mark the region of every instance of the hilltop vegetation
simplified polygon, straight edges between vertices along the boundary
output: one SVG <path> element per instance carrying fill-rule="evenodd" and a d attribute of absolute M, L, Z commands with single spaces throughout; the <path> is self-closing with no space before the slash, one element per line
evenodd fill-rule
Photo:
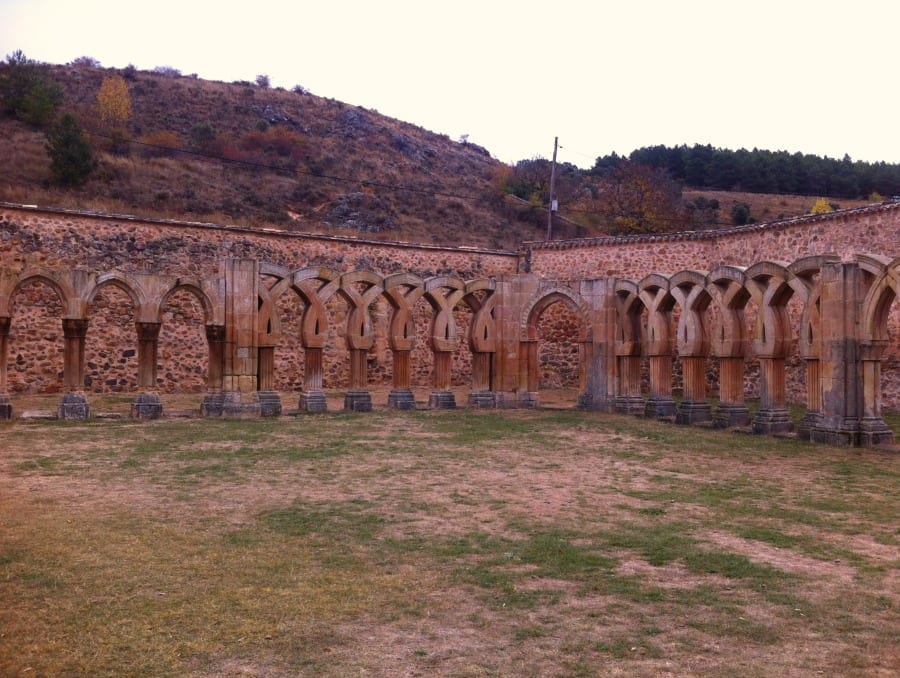
<path fill-rule="evenodd" d="M 0 151 L 7 160 L 0 169 L 0 200 L 167 218 L 246 224 L 250 226 L 399 240 L 506 248 L 545 237 L 549 199 L 550 162 L 540 158 L 523 160 L 512 167 L 493 159 L 488 150 L 369 110 L 311 94 L 299 85 L 290 91 L 271 87 L 265 74 L 250 82 L 209 82 L 167 66 L 148 71 L 104 68 L 87 56 L 66 65 L 38 64 L 16 51 L 0 67 Z M 774 200 L 753 194 L 740 200 L 712 191 L 720 185 L 705 178 L 702 193 L 684 191 L 688 178 L 636 151 L 633 158 L 600 159 L 590 171 L 566 164 L 558 166 L 556 194 L 562 206 L 552 234 L 557 238 L 719 227 L 810 212 L 816 197 Z M 862 201 L 841 199 L 840 207 L 854 206 Z M 739 181 L 727 189 L 747 188 Z"/>

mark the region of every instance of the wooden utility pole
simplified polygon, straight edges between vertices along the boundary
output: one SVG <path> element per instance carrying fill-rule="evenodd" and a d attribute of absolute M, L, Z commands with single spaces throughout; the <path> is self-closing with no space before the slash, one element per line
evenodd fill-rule
<path fill-rule="evenodd" d="M 549 206 L 548 213 L 547 240 L 551 240 L 552 236 L 553 216 L 557 206 L 555 200 L 555 193 L 556 165 L 558 142 L 558 137 L 554 137 L 554 147 L 551 165 L 550 186 Z"/>

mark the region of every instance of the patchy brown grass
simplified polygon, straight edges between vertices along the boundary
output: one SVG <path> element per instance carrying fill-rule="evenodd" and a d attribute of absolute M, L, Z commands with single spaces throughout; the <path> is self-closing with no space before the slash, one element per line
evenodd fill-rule
<path fill-rule="evenodd" d="M 0 675 L 371 675 L 525 676 L 660 675 L 891 675 L 898 665 L 900 532 L 897 527 L 900 456 L 886 451 L 852 450 L 679 427 L 619 416 L 551 409 L 536 411 L 471 411 L 305 415 L 253 421 L 202 420 L 51 422 L 16 421 L 0 425 Z"/>

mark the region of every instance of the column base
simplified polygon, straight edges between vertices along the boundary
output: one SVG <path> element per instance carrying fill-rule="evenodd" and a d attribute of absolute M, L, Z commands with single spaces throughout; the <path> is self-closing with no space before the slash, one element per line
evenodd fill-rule
<path fill-rule="evenodd" d="M 796 431 L 797 438 L 799 439 L 808 441 L 813 439 L 813 430 L 820 426 L 821 420 L 820 413 L 807 411 L 797 426 Z"/>
<path fill-rule="evenodd" d="M 890 445 L 894 443 L 894 435 L 892 430 L 887 426 L 881 417 L 877 418 L 863 418 L 860 423 L 859 428 L 859 445 L 868 447 L 880 445 Z"/>
<path fill-rule="evenodd" d="M 456 407 L 455 395 L 450 391 L 432 391 L 429 396 L 429 408 L 434 409 L 455 409 Z"/>
<path fill-rule="evenodd" d="M 201 405 L 201 415 L 205 417 L 217 417 L 222 416 L 225 396 L 224 392 L 209 392 L 205 393 Z"/>
<path fill-rule="evenodd" d="M 411 389 L 407 388 L 399 388 L 390 390 L 388 398 L 388 407 L 392 409 L 401 410 L 416 410 L 416 403 L 414 395 Z"/>
<path fill-rule="evenodd" d="M 8 396 L 4 394 L 5 395 L 0 395 L 0 420 L 11 420 L 12 418 L 13 410 L 11 402 Z"/>
<path fill-rule="evenodd" d="M 820 420 L 817 426 L 810 431 L 810 436 L 809 440 L 816 443 L 821 443 L 836 446 L 858 446 L 860 438 L 859 422 L 854 419 L 841 421 L 837 427 L 829 427 L 826 421 Z"/>
<path fill-rule="evenodd" d="M 476 392 L 470 392 L 468 399 L 468 406 L 481 409 L 495 409 L 504 407 L 504 396 L 503 392 L 487 391 L 480 391 Z"/>
<path fill-rule="evenodd" d="M 750 426 L 751 420 L 749 413 L 749 409 L 743 404 L 726 403 L 720 403 L 714 412 L 712 418 L 714 428 L 745 428 Z"/>
<path fill-rule="evenodd" d="M 324 392 L 320 390 L 302 391 L 299 397 L 299 411 L 309 413 L 322 413 L 327 411 L 327 401 Z"/>
<path fill-rule="evenodd" d="M 675 423 L 680 424 L 689 425 L 709 422 L 712 421 L 712 409 L 709 403 L 704 400 L 684 400 L 677 405 L 675 415 Z"/>
<path fill-rule="evenodd" d="M 86 420 L 90 415 L 90 406 L 84 393 L 80 392 L 73 392 L 63 394 L 59 402 L 57 411 L 58 419 L 63 420 Z"/>
<path fill-rule="evenodd" d="M 162 417 L 163 407 L 159 395 L 155 393 L 144 392 L 136 394 L 135 398 L 131 405 L 131 418 L 138 419 L 157 419 Z"/>
<path fill-rule="evenodd" d="M 768 410 L 760 410 L 754 418 L 751 424 L 752 433 L 768 435 L 790 433 L 793 429 L 793 424 L 790 420 L 789 415 L 786 408 Z"/>
<path fill-rule="evenodd" d="M 247 419 L 252 418 L 259 418 L 262 412 L 260 400 L 256 391 L 246 393 L 245 392 L 225 392 L 224 397 L 221 416 L 227 418 Z"/>
<path fill-rule="evenodd" d="M 615 398 L 614 405 L 615 412 L 625 414 L 641 415 L 645 412 L 646 400 L 641 396 L 619 396 Z"/>
<path fill-rule="evenodd" d="M 345 411 L 363 412 L 370 412 L 372 409 L 372 400 L 370 392 L 366 390 L 352 390 L 345 393 L 344 408 Z"/>
<path fill-rule="evenodd" d="M 665 419 L 674 417 L 676 409 L 676 404 L 673 398 L 669 397 L 651 397 L 646 402 L 644 410 L 644 416 L 648 418 L 657 419 Z"/>
<path fill-rule="evenodd" d="M 260 413 L 262 417 L 276 417 L 281 415 L 283 410 L 281 398 L 280 394 L 276 391 L 259 391 L 257 394 L 260 406 Z"/>

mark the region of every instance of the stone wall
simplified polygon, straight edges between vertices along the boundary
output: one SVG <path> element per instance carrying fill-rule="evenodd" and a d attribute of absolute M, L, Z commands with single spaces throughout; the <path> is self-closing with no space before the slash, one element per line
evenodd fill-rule
<path fill-rule="evenodd" d="M 370 270 L 382 276 L 410 272 L 423 278 L 449 274 L 464 280 L 495 277 L 530 271 L 549 281 L 620 277 L 638 280 L 650 273 L 669 273 L 690 269 L 709 271 L 720 265 L 744 266 L 767 260 L 794 261 L 807 255 L 831 253 L 848 262 L 860 254 L 877 253 L 890 259 L 896 256 L 900 233 L 900 203 L 887 203 L 830 214 L 722 231 L 626 238 L 607 238 L 524 244 L 519 253 L 458 247 L 454 248 L 253 230 L 240 227 L 79 213 L 0 204 L 0 268 L 15 272 L 42 267 L 83 269 L 101 273 L 115 270 L 212 279 L 220 275 L 221 261 L 230 258 L 252 258 L 291 270 L 317 266 L 340 272 Z M 8 386 L 11 393 L 59 391 L 63 348 L 60 318 L 64 313 L 54 292 L 45 285 L 29 282 L 14 298 L 8 357 Z M 129 298 L 115 287 L 106 287 L 92 302 L 86 345 L 85 387 L 92 391 L 135 391 L 137 366 L 134 310 Z M 201 391 L 205 388 L 208 353 L 203 309 L 196 297 L 182 290 L 169 297 L 161 317 L 157 387 L 160 392 Z M 579 377 L 578 320 L 564 304 L 548 305 L 540 320 L 540 387 L 575 386 Z M 275 388 L 284 391 L 300 390 L 305 361 L 298 326 L 304 302 L 292 292 L 278 298 L 278 313 L 282 321 L 282 338 L 276 349 Z M 344 329 L 349 308 L 336 296 L 328 302 L 331 321 L 323 372 L 325 388 L 341 388 L 347 385 L 349 369 Z M 368 378 L 372 384 L 391 383 L 393 356 L 388 342 L 391 308 L 382 296 L 371 307 L 376 342 L 368 354 Z M 429 387 L 433 368 L 428 334 L 433 311 L 423 297 L 412 310 L 417 342 L 411 356 L 411 385 Z M 882 365 L 885 406 L 900 407 L 900 355 L 893 341 Z M 453 355 L 452 380 L 455 385 L 469 384 L 472 356 L 466 341 L 460 340 Z M 787 375 L 790 400 L 803 401 L 806 377 L 795 347 Z M 462 338 L 466 336 L 473 312 L 459 306 L 453 314 Z M 757 392 L 758 364 L 748 357 L 746 375 L 748 396 Z M 900 325 L 894 308 L 890 324 L 894 338 Z M 791 307 L 796 344 L 798 310 Z"/>

